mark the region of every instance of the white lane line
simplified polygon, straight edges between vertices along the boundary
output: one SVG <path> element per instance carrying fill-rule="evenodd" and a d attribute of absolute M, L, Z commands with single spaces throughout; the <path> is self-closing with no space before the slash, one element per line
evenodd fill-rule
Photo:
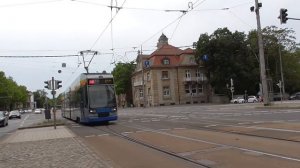
<path fill-rule="evenodd" d="M 95 135 L 89 135 L 84 137 L 87 137 L 85 138 L 95 137 Z"/>
<path fill-rule="evenodd" d="M 120 134 L 132 134 L 134 132 L 123 132 Z"/>
<path fill-rule="evenodd" d="M 296 130 L 281 129 L 273 128 L 261 127 L 251 126 L 246 128 L 253 128 L 261 130 L 265 130 L 280 131 L 287 132 L 300 133 L 300 131 Z"/>
<path fill-rule="evenodd" d="M 242 123 L 238 123 L 238 125 L 242 125 L 249 124 L 248 122 L 244 122 Z"/>
<path fill-rule="evenodd" d="M 265 121 L 257 121 L 252 123 L 256 124 L 265 123 L 263 122 Z"/>
<path fill-rule="evenodd" d="M 161 134 L 168 135 L 174 137 L 188 140 L 192 141 L 201 142 L 209 144 L 221 146 L 226 147 L 230 147 L 234 149 L 238 149 L 244 151 L 251 152 L 259 154 L 261 154 L 278 158 L 289 160 L 300 162 L 300 159 L 296 158 L 288 157 L 281 155 L 274 154 L 251 149 L 245 148 L 240 147 L 231 145 L 218 143 L 214 142 L 207 141 L 205 140 L 197 139 L 181 136 L 168 133 L 165 132 L 161 132 L 153 130 L 152 132 L 160 133 Z"/>
<path fill-rule="evenodd" d="M 20 127 L 22 127 L 27 119 L 29 118 L 30 114 L 26 116 L 22 122 L 21 121 Z"/>
<path fill-rule="evenodd" d="M 214 127 L 218 125 L 206 125 L 208 126 L 204 126 L 208 128 L 209 127 Z"/>
<path fill-rule="evenodd" d="M 185 130 L 187 128 L 174 128 L 174 130 Z"/>
<path fill-rule="evenodd" d="M 109 134 L 101 134 L 97 135 L 98 137 L 105 136 L 109 136 Z"/>

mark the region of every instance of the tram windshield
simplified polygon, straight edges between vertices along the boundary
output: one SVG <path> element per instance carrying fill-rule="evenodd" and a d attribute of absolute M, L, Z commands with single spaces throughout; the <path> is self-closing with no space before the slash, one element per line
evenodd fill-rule
<path fill-rule="evenodd" d="M 94 85 L 88 87 L 88 92 L 89 98 L 90 108 L 105 107 L 115 107 L 116 105 L 116 100 L 114 90 L 114 86 L 112 85 Z"/>

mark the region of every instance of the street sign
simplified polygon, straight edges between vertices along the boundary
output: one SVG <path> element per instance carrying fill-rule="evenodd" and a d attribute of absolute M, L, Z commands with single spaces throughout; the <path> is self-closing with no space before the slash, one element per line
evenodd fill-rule
<path fill-rule="evenodd" d="M 203 55 L 202 60 L 204 61 L 208 61 L 208 55 L 204 54 L 206 55 Z"/>
<path fill-rule="evenodd" d="M 146 68 L 150 67 L 150 62 L 151 61 L 147 60 L 145 62 L 144 60 L 144 65 Z"/>

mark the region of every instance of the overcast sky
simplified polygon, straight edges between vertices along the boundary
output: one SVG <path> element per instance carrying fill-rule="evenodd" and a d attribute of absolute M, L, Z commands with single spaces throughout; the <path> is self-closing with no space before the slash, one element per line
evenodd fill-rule
<path fill-rule="evenodd" d="M 246 32 L 256 28 L 256 20 L 255 13 L 250 12 L 249 8 L 254 5 L 255 0 L 124 0 L 117 0 L 117 5 L 125 7 L 116 14 L 116 9 L 111 10 L 108 6 L 112 0 L 0 0 L 0 56 L 28 56 L 77 55 L 79 51 L 88 50 L 98 51 L 100 55 L 95 56 L 90 66 L 90 72 L 100 72 L 104 70 L 111 72 L 114 67 L 114 63 L 131 61 L 135 59 L 137 50 L 142 47 L 145 53 L 150 53 L 154 51 L 159 36 L 163 33 L 169 38 L 169 44 L 176 46 L 191 46 L 203 32 L 210 34 L 218 28 L 228 27 L 232 31 L 238 30 Z M 79 74 L 85 72 L 82 57 L 38 58 L 6 58 L 0 57 L 0 70 L 5 72 L 6 76 L 11 76 L 20 85 L 24 85 L 31 91 L 44 88 L 44 80 L 49 80 L 52 76 L 63 81 L 63 87 L 59 92 L 64 91 Z M 287 8 L 289 17 L 300 18 L 299 8 L 300 4 L 299 0 L 259 0 L 264 5 L 261 9 L 261 22 L 263 27 L 272 25 L 291 28 L 295 30 L 298 43 L 300 38 L 300 21 L 288 20 L 286 25 L 280 25 L 278 17 L 280 8 Z M 189 6 L 194 8 L 180 19 L 176 20 L 183 13 L 179 12 L 167 12 L 163 10 L 187 10 Z M 112 28 L 109 24 L 111 16 L 115 16 L 112 22 Z M 61 63 L 67 63 L 66 69 L 61 67 Z M 85 58 L 90 60 L 90 54 Z M 195 5 L 188 5 L 190 1 Z M 228 7 L 228 10 L 221 10 Z M 62 69 L 62 73 L 57 72 Z M 116 6 L 115 0 L 113 6 Z"/>

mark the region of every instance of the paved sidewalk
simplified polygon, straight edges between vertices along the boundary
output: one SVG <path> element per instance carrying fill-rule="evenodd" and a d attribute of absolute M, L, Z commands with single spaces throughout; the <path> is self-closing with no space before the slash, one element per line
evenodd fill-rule
<path fill-rule="evenodd" d="M 0 168 L 70 168 L 99 168 L 110 167 L 102 161 L 91 151 L 87 147 L 80 139 L 75 137 L 75 135 L 64 126 L 59 126 L 55 131 L 53 127 L 38 128 L 21 130 L 17 131 L 9 137 L 0 143 Z"/>

